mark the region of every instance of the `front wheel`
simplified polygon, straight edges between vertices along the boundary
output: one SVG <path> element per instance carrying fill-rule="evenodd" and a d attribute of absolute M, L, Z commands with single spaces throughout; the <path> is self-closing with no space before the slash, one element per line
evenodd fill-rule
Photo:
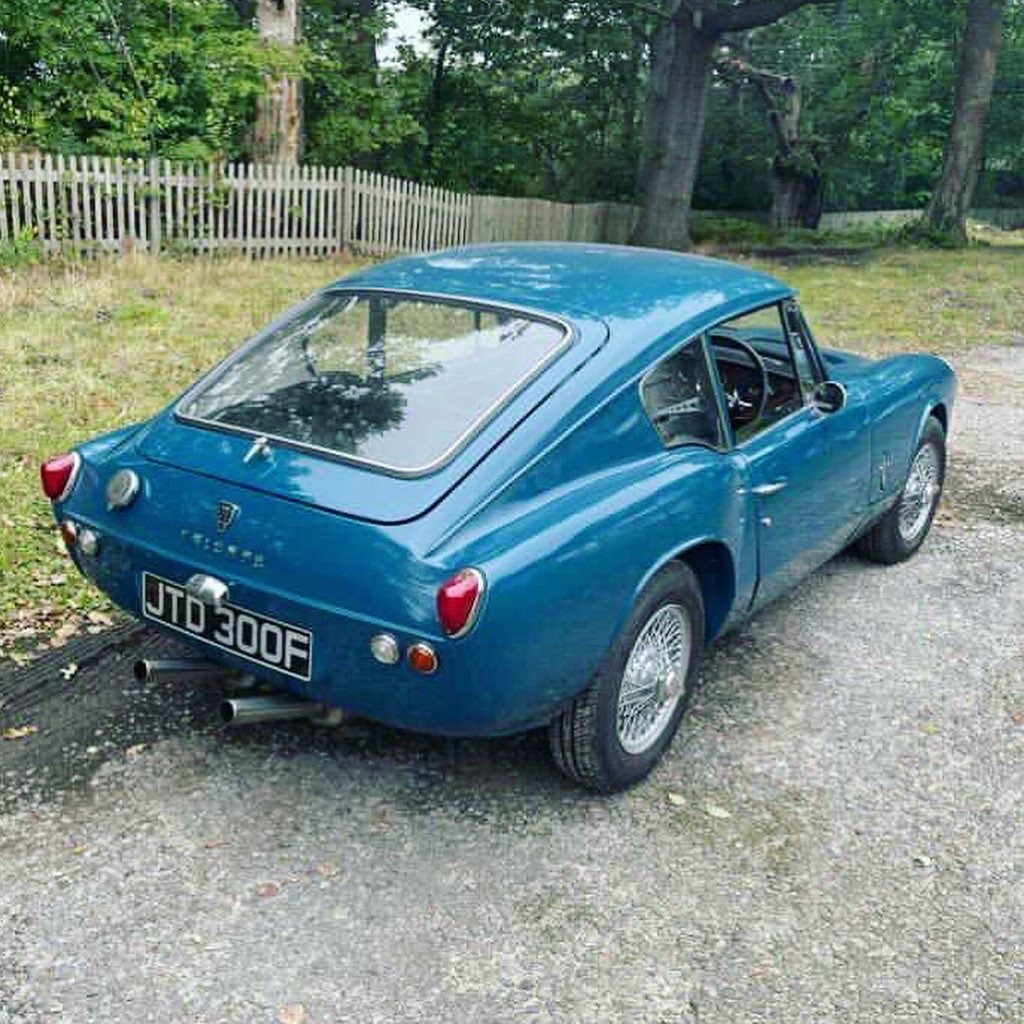
<path fill-rule="evenodd" d="M 704 609 L 700 586 L 692 570 L 679 562 L 660 570 L 641 593 L 627 622 L 588 687 L 549 726 L 549 740 L 554 761 L 566 775 L 591 790 L 608 793 L 628 788 L 647 776 L 668 748 L 688 703 L 704 645 Z"/>
<path fill-rule="evenodd" d="M 932 417 L 926 423 L 913 458 L 906 482 L 897 501 L 867 533 L 857 542 L 856 549 L 864 557 L 883 564 L 895 564 L 908 558 L 918 550 L 930 530 L 943 488 L 946 462 L 945 433 L 939 421 Z"/>

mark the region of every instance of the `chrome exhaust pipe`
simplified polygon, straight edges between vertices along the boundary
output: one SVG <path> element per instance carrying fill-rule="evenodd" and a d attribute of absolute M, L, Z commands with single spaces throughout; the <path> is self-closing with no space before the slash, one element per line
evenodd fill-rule
<path fill-rule="evenodd" d="M 217 663 L 200 659 L 139 659 L 133 665 L 133 676 L 138 683 L 148 682 L 197 681 L 228 677 L 237 674 L 236 670 Z"/>
<path fill-rule="evenodd" d="M 220 706 L 221 719 L 226 724 L 236 725 L 263 722 L 308 718 L 320 718 L 329 714 L 329 710 L 324 704 L 299 697 L 280 694 L 231 698 L 223 701 Z"/>

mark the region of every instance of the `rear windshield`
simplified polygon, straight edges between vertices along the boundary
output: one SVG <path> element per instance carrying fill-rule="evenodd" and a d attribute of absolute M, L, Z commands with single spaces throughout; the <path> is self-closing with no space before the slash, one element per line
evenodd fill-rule
<path fill-rule="evenodd" d="M 251 342 L 182 401 L 177 410 L 182 417 L 318 449 L 408 475 L 429 471 L 445 460 L 568 342 L 563 327 L 513 312 L 430 298 L 378 294 L 324 293 Z"/>

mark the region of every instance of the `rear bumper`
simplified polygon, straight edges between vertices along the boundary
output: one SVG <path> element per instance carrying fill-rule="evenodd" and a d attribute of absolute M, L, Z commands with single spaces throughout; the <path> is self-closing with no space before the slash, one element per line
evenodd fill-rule
<path fill-rule="evenodd" d="M 489 644 L 472 635 L 452 642 L 442 636 L 313 601 L 238 574 L 221 575 L 230 586 L 230 604 L 310 631 L 314 637 L 311 676 L 308 682 L 263 665 L 143 615 L 141 577 L 144 571 L 183 584 L 194 572 L 215 572 L 217 568 L 110 533 L 108 525 L 94 524 L 76 517 L 102 534 L 101 552 L 94 559 L 77 554 L 78 567 L 117 604 L 155 630 L 190 646 L 198 656 L 256 675 L 279 688 L 392 726 L 439 735 L 462 736 L 493 736 L 517 732 L 547 722 L 559 702 L 550 692 L 538 693 L 528 671 L 507 673 L 508 659 L 488 657 Z M 394 635 L 404 653 L 413 642 L 427 640 L 438 653 L 439 669 L 429 677 L 415 672 L 402 660 L 396 665 L 382 665 L 370 655 L 370 637 L 383 630 Z"/>

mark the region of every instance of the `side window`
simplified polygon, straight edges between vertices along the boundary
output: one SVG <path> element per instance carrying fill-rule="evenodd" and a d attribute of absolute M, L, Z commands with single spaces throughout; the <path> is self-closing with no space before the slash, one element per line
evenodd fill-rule
<path fill-rule="evenodd" d="M 777 303 L 729 320 L 710 330 L 709 335 L 711 351 L 727 402 L 728 417 L 738 443 L 749 439 L 803 406 L 800 372 L 795 365 L 783 319 L 782 307 Z"/>
<path fill-rule="evenodd" d="M 798 375 L 805 399 L 809 396 L 823 379 L 806 323 L 795 302 L 790 301 L 785 304 L 784 311 Z"/>
<path fill-rule="evenodd" d="M 643 380 L 641 391 L 644 409 L 665 445 L 670 447 L 690 443 L 696 443 L 718 447 L 722 444 L 721 425 L 712 381 L 701 336 L 693 339 L 656 365 Z"/>

